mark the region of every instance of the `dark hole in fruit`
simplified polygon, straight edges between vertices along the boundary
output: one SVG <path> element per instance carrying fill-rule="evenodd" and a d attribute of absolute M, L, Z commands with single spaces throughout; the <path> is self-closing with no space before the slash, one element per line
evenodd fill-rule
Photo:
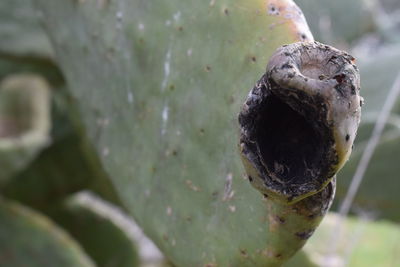
<path fill-rule="evenodd" d="M 321 162 L 323 157 L 324 147 L 323 138 L 304 117 L 274 95 L 270 95 L 265 100 L 261 109 L 260 119 L 257 123 L 256 135 L 256 139 L 262 160 L 264 164 L 272 174 L 282 182 L 290 182 L 296 184 L 307 182 L 310 178 L 315 179 L 320 174 Z"/>

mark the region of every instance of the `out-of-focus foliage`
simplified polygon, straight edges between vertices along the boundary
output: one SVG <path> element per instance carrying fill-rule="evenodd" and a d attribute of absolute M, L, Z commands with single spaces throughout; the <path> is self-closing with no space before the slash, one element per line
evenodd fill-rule
<path fill-rule="evenodd" d="M 316 40 L 326 43 L 345 46 L 363 36 L 363 35 L 376 29 L 376 25 L 371 8 L 368 4 L 367 0 L 334 0 L 294 0 L 303 10 L 307 20 Z"/>
<path fill-rule="evenodd" d="M 51 145 L 44 149 L 31 164 L 19 172 L 14 179 L 5 185 L 1 190 L 2 194 L 8 197 L 39 209 L 45 209 L 50 204 L 61 200 L 71 194 L 84 189 L 91 189 L 110 201 L 117 203 L 119 202 L 112 185 L 101 167 L 95 158 L 90 154 L 90 148 L 85 142 L 83 136 L 74 124 L 74 117 L 75 112 L 70 108 L 75 105 L 64 88 L 58 88 L 53 92 L 52 111 L 52 122 L 53 126 L 51 134 L 52 141 Z"/>
<path fill-rule="evenodd" d="M 391 13 L 399 12 L 400 10 L 400 2 L 397 0 L 381 0 L 378 2 L 380 2 L 386 11 L 386 12 Z"/>
<path fill-rule="evenodd" d="M 387 221 L 378 221 L 374 222 L 363 218 L 348 217 L 341 221 L 339 216 L 334 213 L 329 213 L 316 231 L 302 251 L 308 255 L 311 262 L 305 262 L 301 265 L 296 265 L 304 256 L 300 253 L 293 258 L 285 267 L 294 266 L 310 267 L 317 266 L 349 266 L 353 267 L 376 266 L 388 267 L 395 266 L 400 262 L 399 246 L 400 234 L 400 229 L 398 225 Z M 340 225 L 340 233 L 338 227 Z"/>
<path fill-rule="evenodd" d="M 389 118 L 384 134 L 378 147 L 370 163 L 354 203 L 355 207 L 368 212 L 373 213 L 377 216 L 394 220 L 400 222 L 400 215 L 398 211 L 398 203 L 400 203 L 400 199 L 398 178 L 400 169 L 397 163 L 400 155 L 400 101 L 398 101 Z M 362 153 L 371 134 L 371 131 L 384 104 L 388 93 L 394 84 L 396 78 L 400 71 L 400 47 L 387 47 L 373 57 L 360 60 L 359 66 L 361 71 L 362 81 L 362 94 L 365 99 L 365 104 L 363 107 L 363 120 L 358 135 L 355 149 L 349 162 L 339 174 L 337 193 L 337 204 L 343 199 L 359 161 Z"/>
<path fill-rule="evenodd" d="M 15 203 L 0 199 L 0 266 L 8 267 L 25 266 L 37 267 L 50 266 L 68 267 L 72 266 L 81 267 L 89 267 L 94 266 L 91 261 L 82 250 L 80 246 L 66 234 L 66 233 L 44 216 L 34 211 Z"/>
<path fill-rule="evenodd" d="M 15 75 L 3 80 L 0 84 L 0 186 L 5 184 L 17 171 L 26 167 L 30 162 L 46 144 L 49 138 L 49 134 L 50 124 L 49 120 L 50 114 L 50 94 L 48 86 L 44 80 L 37 76 L 31 75 Z"/>
<path fill-rule="evenodd" d="M 53 56 L 53 49 L 48 37 L 42 27 L 40 27 L 39 20 L 40 14 L 38 10 L 34 8 L 33 2 L 30 0 L 1 0 L 0 5 L 0 57 L 4 56 L 15 57 L 50 58 Z"/>
<path fill-rule="evenodd" d="M 79 243 L 90 257 L 95 261 L 98 266 L 110 266 L 131 267 L 138 266 L 138 256 L 134 245 L 128 236 L 126 231 L 124 231 L 109 218 L 106 217 L 93 208 L 80 202 L 76 196 L 72 196 L 65 200 L 61 203 L 50 208 L 46 212 L 50 217 L 72 235 Z"/>

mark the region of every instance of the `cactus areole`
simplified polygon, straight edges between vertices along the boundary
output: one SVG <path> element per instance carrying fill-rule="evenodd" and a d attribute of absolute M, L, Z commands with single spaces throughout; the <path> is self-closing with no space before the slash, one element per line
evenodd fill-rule
<path fill-rule="evenodd" d="M 240 148 L 243 162 L 250 181 L 254 187 L 267 196 L 285 203 L 293 203 L 322 190 L 331 180 L 349 157 L 360 120 L 362 99 L 359 94 L 360 82 L 358 70 L 354 63 L 354 58 L 347 53 L 317 42 L 300 42 L 280 47 L 271 57 L 265 73 L 250 92 L 239 115 L 239 122 L 241 127 Z"/>

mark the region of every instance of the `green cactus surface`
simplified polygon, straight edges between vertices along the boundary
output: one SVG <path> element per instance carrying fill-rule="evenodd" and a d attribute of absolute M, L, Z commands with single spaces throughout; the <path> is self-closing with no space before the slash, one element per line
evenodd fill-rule
<path fill-rule="evenodd" d="M 48 37 L 40 26 L 38 16 L 39 16 L 38 11 L 34 9 L 32 0 L 2 0 L 0 4 L 0 39 L 2 40 L 0 43 L 0 57 L 1 57 L 7 54 L 14 57 L 49 58 L 53 57 L 53 51 Z"/>
<path fill-rule="evenodd" d="M 304 244 L 315 225 L 300 217 L 301 224 L 294 226 L 290 219 L 295 217 L 290 207 L 271 206 L 270 212 L 258 193 L 246 181 L 239 155 L 237 115 L 246 95 L 264 71 L 269 57 L 279 45 L 300 40 L 308 40 L 312 38 L 298 8 L 290 1 L 199 1 L 52 1 L 36 0 L 37 5 L 42 13 L 42 22 L 50 35 L 56 56 L 73 96 L 78 102 L 83 125 L 90 143 L 95 147 L 105 171 L 110 177 L 124 205 L 151 239 L 157 244 L 174 264 L 181 266 L 262 266 L 282 263 Z M 286 210 L 289 214 L 284 227 L 273 227 L 281 223 L 272 213 Z M 283 230 L 287 230 L 285 242 L 274 242 Z M 304 234 L 292 232 L 297 227 L 307 230 Z"/>
<path fill-rule="evenodd" d="M 74 104 L 64 88 L 57 88 L 52 91 L 52 117 L 51 144 L 40 152 L 38 156 L 24 169 L 17 173 L 13 179 L 3 186 L 1 193 L 9 198 L 16 200 L 36 209 L 44 210 L 48 207 L 60 201 L 64 198 L 76 192 L 83 190 L 92 190 L 113 203 L 120 204 L 120 203 L 111 183 L 101 166 L 93 156 L 90 147 L 84 143 L 82 135 L 74 124 L 74 113 L 73 108 Z"/>
<path fill-rule="evenodd" d="M 55 84 L 58 86 L 63 82 L 63 78 L 58 68 L 52 60 L 54 52 L 47 34 L 45 32 L 41 26 L 39 20 L 40 14 L 38 10 L 34 8 L 33 0 L 3 0 L 0 4 L 0 40 L 2 40 L 0 43 L 0 79 L 8 75 L 20 73 L 31 73 L 38 74 L 46 78 L 52 85 Z"/>
<path fill-rule="evenodd" d="M 94 266 L 92 262 L 81 249 L 78 244 L 67 235 L 64 231 L 59 228 L 46 217 L 18 204 L 0 199 L 0 265 L 4 267 L 18 267 L 27 266 L 36 267 L 51 266 L 68 267 L 72 266 L 81 267 L 90 267 Z"/>
<path fill-rule="evenodd" d="M 5 78 L 0 85 L 0 165 L 1 171 L 0 176 L 0 180 L 3 184 L 7 180 L 17 171 L 27 166 L 27 165 L 48 142 L 50 125 L 50 104 L 49 89 L 47 84 L 41 77 L 32 75 L 16 75 Z"/>
<path fill-rule="evenodd" d="M 117 225 L 110 219 L 101 214 L 94 208 L 87 204 L 81 202 L 75 195 L 64 201 L 59 205 L 53 207 L 46 212 L 51 218 L 70 233 L 79 243 L 87 253 L 96 263 L 100 267 L 116 266 L 121 267 L 133 267 L 138 266 L 138 256 L 133 241 L 129 237 L 126 232 Z"/>

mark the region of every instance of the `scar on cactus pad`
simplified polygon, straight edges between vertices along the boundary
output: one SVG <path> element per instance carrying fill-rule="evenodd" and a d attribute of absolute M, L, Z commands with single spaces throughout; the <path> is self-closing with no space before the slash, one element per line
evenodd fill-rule
<path fill-rule="evenodd" d="M 239 115 L 239 121 L 241 129 L 240 142 L 241 155 L 246 171 L 253 186 L 266 196 L 284 203 L 291 204 L 319 192 L 328 185 L 349 157 L 360 120 L 362 99 L 359 94 L 360 82 L 358 70 L 354 63 L 354 58 L 347 53 L 317 42 L 300 42 L 280 47 L 271 57 L 265 73 L 250 92 Z"/>

